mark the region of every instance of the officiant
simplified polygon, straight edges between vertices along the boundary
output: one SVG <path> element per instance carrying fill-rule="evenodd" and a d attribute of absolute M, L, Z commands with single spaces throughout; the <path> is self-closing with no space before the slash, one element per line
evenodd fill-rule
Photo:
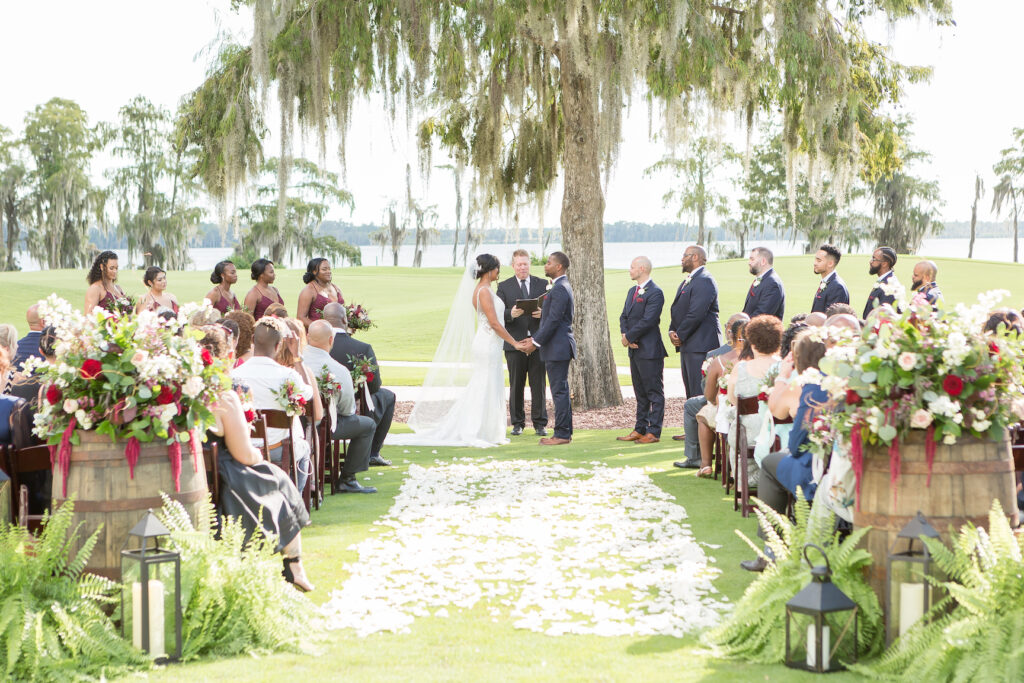
<path fill-rule="evenodd" d="M 546 386 L 545 367 L 539 353 L 525 354 L 506 342 L 504 348 L 509 375 L 509 410 L 513 437 L 522 434 L 526 423 L 524 401 L 525 385 L 528 378 L 531 392 L 531 421 L 536 434 L 543 437 L 547 435 Z M 511 256 L 514 276 L 499 283 L 496 295 L 505 303 L 504 324 L 509 334 L 518 342 L 534 334 L 540 326 L 541 308 L 528 312 L 516 305 L 517 301 L 536 299 L 544 295 L 548 284 L 546 279 L 530 275 L 530 256 L 525 249 L 516 249 Z"/>

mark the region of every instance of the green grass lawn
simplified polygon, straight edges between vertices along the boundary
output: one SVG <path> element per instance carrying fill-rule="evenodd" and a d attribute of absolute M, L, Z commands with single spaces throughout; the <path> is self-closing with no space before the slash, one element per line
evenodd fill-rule
<path fill-rule="evenodd" d="M 367 305 L 379 326 L 358 336 L 373 345 L 381 360 L 431 361 L 445 322 L 462 269 L 361 267 L 337 269 L 334 275 L 347 300 Z M 975 301 L 977 293 L 995 288 L 1011 290 L 1010 305 L 1024 305 L 1024 269 L 1023 265 L 960 259 L 938 259 L 940 284 L 948 305 Z M 14 323 L 22 335 L 25 331 L 24 312 L 27 306 L 54 291 L 76 305 L 81 305 L 86 287 L 84 270 L 0 273 L 0 322 Z M 776 268 L 784 280 L 787 292 L 787 316 L 809 309 L 819 278 L 811 272 L 812 256 L 790 256 L 776 259 Z M 718 281 L 722 319 L 741 309 L 751 279 L 745 260 L 712 262 L 708 267 Z M 625 349 L 618 343 L 618 317 L 631 282 L 625 270 L 609 270 L 605 272 L 607 306 L 616 364 L 629 365 Z M 868 255 L 846 255 L 838 268 L 850 288 L 853 306 L 860 312 L 875 279 L 867 274 Z M 198 300 L 212 287 L 207 274 L 202 272 L 170 272 L 168 285 L 180 301 Z M 292 315 L 302 282 L 298 270 L 279 270 L 277 284 Z M 656 269 L 652 277 L 666 292 L 669 305 L 682 276 L 678 267 Z M 120 282 L 128 292 L 138 295 L 144 292 L 139 271 L 122 271 Z M 902 256 L 897 266 L 897 275 L 904 284 L 909 286 L 915 257 Z M 396 384 L 418 382 L 419 373 L 385 371 L 385 384 L 395 373 Z M 236 289 L 240 301 L 251 285 L 244 271 Z M 670 354 L 666 365 L 678 368 L 678 355 Z M 668 324 L 668 310 L 662 315 L 662 328 Z M 503 276 L 511 275 L 511 268 L 503 267 Z M 542 275 L 542 268 L 536 267 L 533 274 Z"/>
<path fill-rule="evenodd" d="M 407 634 L 378 633 L 361 639 L 349 631 L 331 631 L 318 656 L 280 655 L 213 660 L 172 667 L 150 676 L 150 680 L 228 681 L 335 680 L 413 681 L 428 680 L 492 681 L 523 680 L 645 681 L 650 680 L 765 681 L 810 681 L 809 675 L 779 666 L 764 666 L 714 659 L 701 650 L 696 637 L 608 637 L 575 635 L 554 637 L 514 628 L 510 621 L 495 622 L 483 606 L 467 610 L 449 607 L 450 617 L 417 618 Z M 685 507 L 693 532 L 723 572 L 714 585 L 732 601 L 736 601 L 752 578 L 737 565 L 751 553 L 734 532 L 736 528 L 753 537 L 756 523 L 732 511 L 732 504 L 717 481 L 696 479 L 694 471 L 672 468 L 672 461 L 681 457 L 680 447 L 669 441 L 647 447 L 616 443 L 608 431 L 577 432 L 571 445 L 551 450 L 539 448 L 534 438 L 515 439 L 512 444 L 485 453 L 504 459 L 564 459 L 569 466 L 584 466 L 591 461 L 601 461 L 610 466 L 652 466 L 651 480 Z M 303 532 L 304 562 L 315 585 L 314 602 L 321 603 L 349 577 L 343 565 L 357 561 L 357 554 L 349 547 L 369 537 L 372 523 L 389 509 L 409 466 L 406 460 L 429 467 L 435 459 L 481 455 L 475 449 L 411 448 L 408 454 L 398 447 L 386 447 L 384 454 L 397 466 L 364 473 L 381 492 L 376 495 L 340 495 L 327 498 L 325 507 L 313 514 L 313 525 Z M 853 680 L 853 675 L 834 675 L 829 681 Z M 388 567 L 380 567 L 380 582 L 388 581 Z"/>

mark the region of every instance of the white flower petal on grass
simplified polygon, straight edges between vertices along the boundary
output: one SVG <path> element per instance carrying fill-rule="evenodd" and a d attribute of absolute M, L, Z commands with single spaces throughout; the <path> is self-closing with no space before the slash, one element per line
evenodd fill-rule
<path fill-rule="evenodd" d="M 354 546 L 360 560 L 344 568 L 351 576 L 321 609 L 331 628 L 353 628 L 360 636 L 379 631 L 406 632 L 415 616 L 446 614 L 449 606 L 471 609 L 479 605 L 517 627 L 548 634 L 681 635 L 715 625 L 728 605 L 711 584 L 718 573 L 685 523 L 686 512 L 639 468 L 609 468 L 599 463 L 590 468 L 466 457 L 430 468 L 412 464 L 390 511 L 376 523 L 384 531 Z M 388 582 L 380 584 L 379 568 L 388 567 Z"/>

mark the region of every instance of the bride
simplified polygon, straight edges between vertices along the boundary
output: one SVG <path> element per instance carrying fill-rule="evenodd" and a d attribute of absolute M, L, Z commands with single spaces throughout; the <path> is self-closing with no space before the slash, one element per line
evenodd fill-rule
<path fill-rule="evenodd" d="M 524 349 L 525 344 L 515 341 L 503 326 L 504 304 L 493 291 L 492 284 L 499 278 L 500 266 L 498 259 L 490 254 L 480 254 L 467 267 L 455 296 L 441 340 L 423 386 L 422 397 L 416 403 L 407 422 L 416 434 L 389 434 L 385 443 L 391 445 L 454 446 L 488 447 L 508 443 L 506 436 L 506 414 L 502 341 Z"/>

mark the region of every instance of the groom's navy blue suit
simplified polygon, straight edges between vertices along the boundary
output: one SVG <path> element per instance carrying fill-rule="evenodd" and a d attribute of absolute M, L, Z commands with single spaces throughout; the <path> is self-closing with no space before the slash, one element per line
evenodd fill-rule
<path fill-rule="evenodd" d="M 540 357 L 545 363 L 554 405 L 555 421 L 553 437 L 570 440 L 573 432 L 571 405 L 568 383 L 569 362 L 576 357 L 577 349 L 572 330 L 574 311 L 574 298 L 567 277 L 563 275 L 555 279 L 544 301 L 539 329 L 531 337 L 539 349 Z"/>
<path fill-rule="evenodd" d="M 620 319 L 620 331 L 629 343 L 636 343 L 638 348 L 628 348 L 632 380 L 637 404 L 636 420 L 634 430 L 640 434 L 649 434 L 660 438 L 664 414 L 664 358 L 668 355 L 661 336 L 660 319 L 665 300 L 663 291 L 649 279 L 640 293 L 637 285 L 629 289 Z"/>

